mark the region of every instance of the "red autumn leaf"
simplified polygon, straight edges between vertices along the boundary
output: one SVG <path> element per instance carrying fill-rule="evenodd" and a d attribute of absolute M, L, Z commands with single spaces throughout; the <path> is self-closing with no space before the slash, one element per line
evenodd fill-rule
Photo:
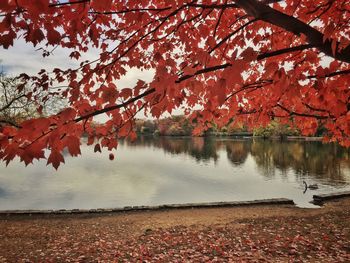
<path fill-rule="evenodd" d="M 337 45 L 338 45 L 337 41 L 333 39 L 331 44 L 332 52 L 333 56 L 335 56 L 337 51 Z"/>
<path fill-rule="evenodd" d="M 242 57 L 244 61 L 249 62 L 255 60 L 257 58 L 257 54 L 252 47 L 249 47 L 243 51 L 240 56 Z"/>
<path fill-rule="evenodd" d="M 39 43 L 44 39 L 45 39 L 45 36 L 41 29 L 37 28 L 35 29 L 34 30 L 29 32 L 27 40 L 31 42 L 35 45 L 33 46 L 35 46 Z"/>
<path fill-rule="evenodd" d="M 114 155 L 115 154 L 111 153 L 109 155 L 109 160 L 114 160 Z"/>
<path fill-rule="evenodd" d="M 73 58 L 77 60 L 81 57 L 81 56 L 80 52 L 76 51 L 72 51 L 74 52 L 71 52 L 69 56 L 71 57 L 69 58 Z"/>
<path fill-rule="evenodd" d="M 279 68 L 278 63 L 277 63 L 273 61 L 274 62 L 269 63 L 266 67 L 265 65 L 265 72 L 266 76 L 270 78 L 276 73 Z"/>
<path fill-rule="evenodd" d="M 52 164 L 53 167 L 57 170 L 60 164 L 61 163 L 65 163 L 64 158 L 62 154 L 56 150 L 51 150 L 51 152 L 48 159 L 47 164 Z"/>
<path fill-rule="evenodd" d="M 114 103 L 118 96 L 118 92 L 116 87 L 114 85 L 110 85 L 107 87 L 108 86 L 103 86 L 102 91 L 102 99 L 105 101 L 103 102 L 107 102 Z"/>
<path fill-rule="evenodd" d="M 94 142 L 94 136 L 89 136 L 88 139 L 87 145 L 92 145 Z"/>
<path fill-rule="evenodd" d="M 45 158 L 43 147 L 43 142 L 39 142 L 31 144 L 29 147 L 27 147 L 25 151 L 24 150 L 21 156 L 20 155 L 21 161 L 24 161 L 25 165 L 32 163 L 33 159 L 38 159 Z"/>
<path fill-rule="evenodd" d="M 332 33 L 334 32 L 335 28 L 334 24 L 332 23 L 328 25 L 324 30 L 323 42 L 324 42 L 328 39 L 329 39 Z"/>
<path fill-rule="evenodd" d="M 55 45 L 59 43 L 61 39 L 61 34 L 57 31 L 54 29 L 50 29 L 52 30 L 48 30 L 47 35 L 48 43 L 52 45 Z"/>
<path fill-rule="evenodd" d="M 128 138 L 133 142 L 137 139 L 137 135 L 136 132 L 132 131 L 132 133 L 131 131 Z"/>
<path fill-rule="evenodd" d="M 102 0 L 104 1 L 98 0 L 92 0 L 91 3 L 91 7 L 95 9 L 97 11 L 109 11 L 111 7 L 112 3 L 112 0 Z"/>
<path fill-rule="evenodd" d="M 68 150 L 72 157 L 73 156 L 77 156 L 81 154 L 80 147 L 80 142 L 79 138 L 78 138 L 74 136 L 66 136 L 65 139 Z"/>
<path fill-rule="evenodd" d="M 6 49 L 13 45 L 13 41 L 16 36 L 16 33 L 14 31 L 10 30 L 7 34 L 1 36 L 1 42 L 2 46 Z"/>
<path fill-rule="evenodd" d="M 155 106 L 151 109 L 152 116 L 158 118 L 159 118 L 162 113 L 161 109 L 159 107 Z"/>
<path fill-rule="evenodd" d="M 125 99 L 127 99 L 131 97 L 132 95 L 132 90 L 129 88 L 124 88 L 124 90 L 123 88 L 119 94 L 119 96 Z"/>
<path fill-rule="evenodd" d="M 241 75 L 244 68 L 245 63 L 243 61 L 239 60 L 232 62 L 232 66 L 225 69 L 224 70 L 222 76 L 226 81 L 226 84 L 233 87 L 235 84 L 239 84 L 242 83 L 242 75 Z"/>
<path fill-rule="evenodd" d="M 217 84 L 214 89 L 214 93 L 218 100 L 219 106 L 220 106 L 225 102 L 226 98 L 226 79 L 219 79 Z"/>
<path fill-rule="evenodd" d="M 61 117 L 61 121 L 63 122 L 68 121 L 74 119 L 74 118 L 76 115 L 76 111 L 72 108 L 67 108 L 63 110 L 59 115 Z"/>

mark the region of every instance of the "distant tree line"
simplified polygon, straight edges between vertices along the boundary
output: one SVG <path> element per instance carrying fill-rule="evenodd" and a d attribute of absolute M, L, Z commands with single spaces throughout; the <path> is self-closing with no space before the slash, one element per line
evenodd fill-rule
<path fill-rule="evenodd" d="M 151 134 L 163 136 L 191 136 L 194 128 L 195 128 L 195 124 L 193 123 L 183 115 L 174 116 L 157 120 L 150 120 L 140 119 L 136 120 L 135 125 L 135 129 L 138 134 Z M 244 135 L 252 135 L 252 132 L 249 132 L 247 128 L 244 124 L 230 124 L 223 127 L 218 127 L 214 124 L 204 132 L 200 135 L 204 136 L 209 135 L 218 136 L 222 135 L 223 136 L 239 134 Z"/>
<path fill-rule="evenodd" d="M 283 139 L 288 136 L 301 136 L 300 131 L 295 127 L 283 123 L 278 120 L 273 120 L 268 125 L 260 127 L 250 131 L 244 123 L 238 123 L 232 122 L 222 127 L 219 127 L 214 124 L 203 133 L 200 135 L 205 136 L 254 136 L 266 138 L 274 137 Z M 157 120 L 150 120 L 140 119 L 136 120 L 134 128 L 138 134 L 148 134 L 164 136 L 191 136 L 194 128 L 195 128 L 195 124 L 193 123 L 183 115 L 174 116 Z M 326 136 L 326 129 L 320 124 L 319 127 L 314 135 L 315 136 Z"/>

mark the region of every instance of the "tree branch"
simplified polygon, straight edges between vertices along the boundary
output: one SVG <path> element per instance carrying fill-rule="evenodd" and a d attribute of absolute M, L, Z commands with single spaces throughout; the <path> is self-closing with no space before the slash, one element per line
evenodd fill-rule
<path fill-rule="evenodd" d="M 315 47 L 311 44 L 307 44 L 303 45 L 287 48 L 274 51 L 258 55 L 257 60 L 261 60 L 266 58 L 275 56 L 287 53 L 304 50 L 307 49 Z"/>
<path fill-rule="evenodd" d="M 8 124 L 17 128 L 21 128 L 19 125 L 12 121 L 8 120 L 4 120 L 0 119 L 0 123 Z"/>
<path fill-rule="evenodd" d="M 350 46 L 347 47 L 338 52 L 337 49 L 333 55 L 332 48 L 332 40 L 327 39 L 326 41 L 323 41 L 324 35 L 319 31 L 298 19 L 294 17 L 285 14 L 268 6 L 263 3 L 256 0 L 236 0 L 236 5 L 245 10 L 248 14 L 258 19 L 282 28 L 297 35 L 304 34 L 307 38 L 308 43 L 318 48 L 322 52 L 329 56 L 341 61 L 345 62 L 350 63 Z M 340 44 L 337 42 L 337 46 Z"/>
<path fill-rule="evenodd" d="M 191 3 L 187 6 L 193 7 L 205 9 L 220 9 L 233 8 L 237 8 L 240 7 L 236 4 L 201 4 Z M 261 1 L 261 3 L 269 5 L 267 4 L 270 4 L 280 2 L 283 0 L 263 0 L 265 1 Z"/>
<path fill-rule="evenodd" d="M 243 85 L 240 89 L 235 91 L 225 98 L 225 101 L 229 100 L 232 97 L 243 91 L 250 89 L 257 89 L 265 86 L 272 83 L 272 80 L 262 80 L 262 81 L 254 83 L 251 83 Z"/>
<path fill-rule="evenodd" d="M 91 1 L 89 0 L 78 0 L 76 1 L 64 2 L 52 4 L 49 4 L 49 7 L 56 7 L 68 5 L 77 4 L 86 3 Z"/>
<path fill-rule="evenodd" d="M 133 12 L 149 12 L 154 11 L 159 12 L 169 10 L 173 7 L 168 6 L 170 7 L 160 8 L 148 8 L 132 9 L 128 9 L 117 11 L 102 12 L 92 11 L 88 12 L 91 14 L 109 15 L 114 14 L 121 14 Z"/>
<path fill-rule="evenodd" d="M 23 95 L 21 95 L 17 97 L 14 98 L 4 106 L 0 109 L 0 112 L 5 110 L 11 106 L 14 102 L 24 97 L 25 97 L 24 93 Z"/>
<path fill-rule="evenodd" d="M 279 103 L 278 102 L 276 106 L 280 108 L 286 112 L 291 116 L 297 116 L 313 118 L 320 119 L 327 119 L 330 117 L 317 115 L 303 113 L 299 113 L 294 111 L 292 111 L 283 106 Z"/>
<path fill-rule="evenodd" d="M 123 103 L 112 106 L 99 110 L 93 112 L 82 116 L 75 119 L 74 122 L 78 122 L 82 120 L 90 118 L 95 116 L 101 114 L 118 109 L 125 107 L 130 104 L 156 91 L 154 90 L 156 89 L 152 88 L 139 95 L 134 97 Z"/>
<path fill-rule="evenodd" d="M 209 54 L 213 52 L 213 51 L 219 47 L 230 38 L 237 33 L 252 23 L 258 20 L 256 19 L 252 19 L 254 20 L 249 21 L 241 26 L 239 28 L 232 32 L 228 35 L 226 36 L 212 48 L 209 52 Z"/>
<path fill-rule="evenodd" d="M 343 70 L 330 73 L 323 76 L 314 75 L 308 76 L 307 77 L 308 79 L 317 78 L 323 78 L 332 77 L 340 75 L 350 74 L 350 69 L 346 69 L 348 70 Z"/>
<path fill-rule="evenodd" d="M 227 63 L 225 64 L 219 65 L 206 68 L 196 71 L 194 74 L 190 75 L 185 75 L 181 77 L 177 80 L 176 79 L 175 83 L 179 83 L 185 80 L 200 74 L 206 73 L 217 70 L 223 69 L 227 67 L 232 66 L 232 64 L 231 63 Z"/>

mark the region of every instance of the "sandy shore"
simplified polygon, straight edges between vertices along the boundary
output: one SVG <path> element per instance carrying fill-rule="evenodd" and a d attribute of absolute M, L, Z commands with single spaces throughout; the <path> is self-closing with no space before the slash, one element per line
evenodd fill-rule
<path fill-rule="evenodd" d="M 286 205 L 275 205 L 221 208 L 133 212 L 102 214 L 55 215 L 17 215 L 0 217 L 0 262 L 143 262 L 250 262 L 350 262 L 350 197 L 327 203 L 320 209 L 304 209 Z"/>

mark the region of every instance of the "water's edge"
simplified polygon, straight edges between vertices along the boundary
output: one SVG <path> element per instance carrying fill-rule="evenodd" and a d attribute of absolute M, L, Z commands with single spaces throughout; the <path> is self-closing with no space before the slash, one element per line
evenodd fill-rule
<path fill-rule="evenodd" d="M 209 208 L 230 207 L 245 206 L 268 205 L 290 205 L 295 206 L 294 200 L 283 198 L 275 198 L 273 199 L 267 199 L 247 201 L 221 202 L 194 203 L 180 204 L 168 204 L 156 206 L 127 206 L 120 208 L 111 208 L 89 209 L 74 209 L 68 210 L 64 209 L 56 210 L 4 210 L 0 211 L 0 215 L 20 215 L 43 214 L 75 214 L 98 213 L 114 213 L 119 212 L 142 211 L 156 211 L 178 209 L 188 209 Z M 321 205 L 325 202 L 341 198 L 350 197 L 350 191 L 346 191 L 344 192 L 339 192 L 335 193 L 314 195 L 312 203 L 319 205 Z"/>

